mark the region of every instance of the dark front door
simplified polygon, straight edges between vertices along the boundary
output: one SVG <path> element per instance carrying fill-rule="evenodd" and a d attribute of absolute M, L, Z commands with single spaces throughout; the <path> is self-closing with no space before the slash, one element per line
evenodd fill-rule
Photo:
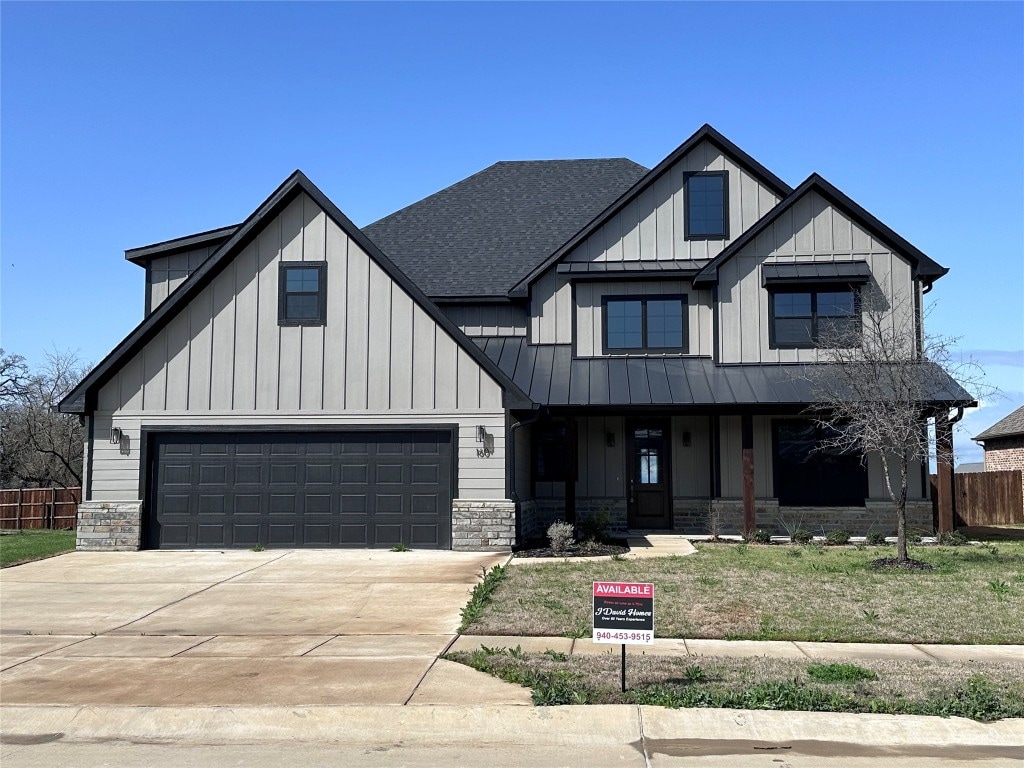
<path fill-rule="evenodd" d="M 626 424 L 628 473 L 628 526 L 635 529 L 668 529 L 672 528 L 670 477 L 671 467 L 669 454 L 670 438 L 670 423 L 668 419 L 629 419 Z"/>

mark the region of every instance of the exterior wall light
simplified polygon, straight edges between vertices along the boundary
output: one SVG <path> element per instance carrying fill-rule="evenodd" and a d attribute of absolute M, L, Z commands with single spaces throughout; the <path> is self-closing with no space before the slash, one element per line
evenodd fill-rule
<path fill-rule="evenodd" d="M 116 445 L 121 443 L 122 431 L 116 427 L 112 427 L 110 433 L 110 438 L 109 442 Z"/>
<path fill-rule="evenodd" d="M 486 431 L 485 426 L 479 425 L 476 429 L 476 442 L 482 444 L 482 447 L 476 449 L 478 458 L 487 458 L 494 454 L 494 437 Z"/>

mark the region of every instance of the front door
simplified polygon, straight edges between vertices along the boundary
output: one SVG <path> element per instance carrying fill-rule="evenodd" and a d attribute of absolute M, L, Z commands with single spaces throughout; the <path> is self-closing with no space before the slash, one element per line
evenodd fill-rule
<path fill-rule="evenodd" d="M 672 529 L 670 477 L 671 467 L 669 454 L 670 438 L 670 423 L 668 419 L 633 419 L 626 422 L 628 474 L 628 526 L 633 529 Z"/>

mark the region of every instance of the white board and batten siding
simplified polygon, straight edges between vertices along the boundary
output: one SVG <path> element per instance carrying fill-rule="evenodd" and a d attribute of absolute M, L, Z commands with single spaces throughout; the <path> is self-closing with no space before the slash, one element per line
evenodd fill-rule
<path fill-rule="evenodd" d="M 149 312 L 154 310 L 190 275 L 215 251 L 217 246 L 203 246 L 196 248 L 152 259 L 146 267 L 146 295 Z"/>
<path fill-rule="evenodd" d="M 458 495 L 463 498 L 505 498 L 504 448 L 505 422 L 501 388 L 488 373 L 308 197 L 300 194 L 98 392 L 94 431 L 100 438 L 116 425 L 129 437 L 129 455 L 102 439 L 95 440 L 92 464 L 92 498 L 98 500 L 137 500 L 139 485 L 139 439 L 141 429 L 175 425 L 208 428 L 223 426 L 337 426 L 458 425 Z M 327 310 L 325 327 L 278 326 L 279 264 L 283 261 L 327 262 Z M 495 452 L 491 457 L 477 458 L 476 427 L 480 424 L 495 438 Z"/>
<path fill-rule="evenodd" d="M 769 341 L 769 295 L 763 284 L 761 266 L 767 263 L 865 261 L 871 269 L 873 282 L 896 308 L 895 322 L 905 327 L 914 323 L 914 287 L 911 263 L 879 241 L 812 190 L 796 202 L 763 232 L 719 269 L 719 358 L 722 363 L 773 363 L 816 362 L 818 353 L 812 349 L 771 349 Z"/>
<path fill-rule="evenodd" d="M 575 352 L 580 357 L 595 357 L 603 355 L 603 310 L 602 301 L 604 297 L 629 295 L 633 296 L 684 295 L 687 301 L 688 355 L 712 356 L 713 343 L 711 294 L 709 290 L 693 289 L 691 281 L 674 280 L 623 282 L 579 282 L 576 286 L 576 329 Z"/>
<path fill-rule="evenodd" d="M 682 261 L 711 259 L 777 204 L 779 197 L 709 142 L 703 141 L 680 159 L 651 185 L 578 245 L 565 257 L 566 261 L 591 262 L 655 261 L 660 260 Z M 699 171 L 728 171 L 729 240 L 686 240 L 684 225 L 684 179 L 686 173 Z M 572 342 L 572 301 L 570 283 L 552 267 L 533 282 L 530 290 L 531 342 L 535 344 L 559 344 Z M 710 319 L 693 318 L 691 313 L 691 326 L 710 326 Z M 710 300 L 702 297 L 693 306 L 700 306 Z M 592 342 L 586 342 L 586 349 L 592 348 Z M 577 354 L 586 354 L 581 346 Z"/>

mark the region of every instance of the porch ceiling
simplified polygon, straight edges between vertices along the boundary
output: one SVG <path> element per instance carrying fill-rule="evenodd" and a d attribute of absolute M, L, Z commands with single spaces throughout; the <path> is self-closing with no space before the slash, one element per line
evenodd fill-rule
<path fill-rule="evenodd" d="M 790 407 L 813 403 L 811 383 L 801 376 L 804 365 L 717 365 L 709 358 L 685 357 L 573 358 L 571 345 L 529 345 L 524 337 L 492 337 L 474 339 L 484 351 L 536 404 L 551 406 L 740 406 L 776 405 Z M 927 364 L 926 374 L 934 381 L 933 404 L 951 406 L 969 404 L 974 399 L 938 367 Z"/>

